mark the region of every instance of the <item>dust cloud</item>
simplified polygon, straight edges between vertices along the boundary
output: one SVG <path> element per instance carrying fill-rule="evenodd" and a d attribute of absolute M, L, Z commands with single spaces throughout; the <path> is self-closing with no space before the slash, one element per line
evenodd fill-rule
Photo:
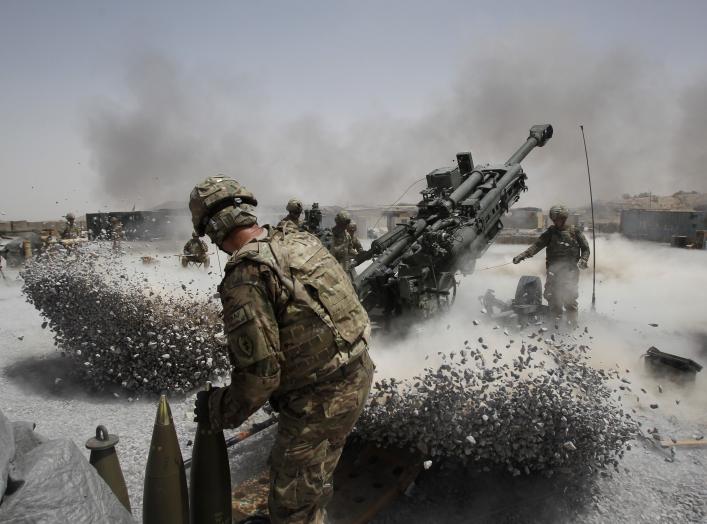
<path fill-rule="evenodd" d="M 684 250 L 643 242 L 633 242 L 613 235 L 597 238 L 597 311 L 591 312 L 592 277 L 590 269 L 580 275 L 580 333 L 586 325 L 589 334 L 576 342 L 590 345 L 593 365 L 607 369 L 631 370 L 632 389 L 642 397 L 641 403 L 647 405 L 649 401 L 665 403 L 675 412 L 704 415 L 703 399 L 707 388 L 704 371 L 699 373 L 693 385 L 683 386 L 669 381 L 657 381 L 645 371 L 642 356 L 651 345 L 664 351 L 695 359 L 700 364 L 707 365 L 707 349 L 704 345 L 704 313 L 707 309 L 707 274 L 704 270 L 707 252 Z M 496 269 L 482 270 L 508 261 L 525 246 L 494 244 L 479 262 L 475 273 L 461 278 L 456 301 L 449 314 L 411 327 L 408 336 L 395 339 L 381 336 L 374 341 L 374 356 L 380 377 L 409 378 L 437 362 L 437 352 L 448 353 L 462 349 L 466 340 L 477 346 L 480 336 L 488 346 L 515 357 L 521 341 L 529 342 L 528 335 L 538 329 L 527 328 L 519 333 L 513 325 L 509 328 L 485 315 L 479 299 L 488 289 L 493 289 L 498 299 L 509 300 L 514 296 L 517 281 L 523 275 L 538 275 L 545 281 L 544 252 L 518 265 L 511 264 Z M 641 387 L 647 390 L 645 397 L 639 391 Z M 656 390 L 659 382 L 664 393 Z M 511 348 L 503 348 L 512 341 Z"/>

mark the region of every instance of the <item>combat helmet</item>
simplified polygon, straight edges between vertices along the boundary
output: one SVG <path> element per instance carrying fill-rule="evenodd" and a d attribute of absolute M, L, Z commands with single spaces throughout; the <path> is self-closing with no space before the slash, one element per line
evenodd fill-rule
<path fill-rule="evenodd" d="M 257 201 L 252 193 L 232 178 L 222 175 L 209 177 L 195 186 L 190 195 L 189 206 L 192 216 L 193 229 L 199 236 L 208 235 L 216 245 L 221 246 L 223 241 L 234 228 L 248 226 L 257 223 L 255 212 Z"/>
<path fill-rule="evenodd" d="M 302 202 L 298 199 L 293 198 L 288 201 L 286 208 L 287 212 L 297 215 L 301 214 L 302 210 L 303 210 L 303 206 Z"/>
<path fill-rule="evenodd" d="M 70 212 L 65 215 L 65 219 L 70 222 L 74 222 L 75 220 L 75 215 L 72 213 Z"/>
<path fill-rule="evenodd" d="M 569 210 L 565 206 L 560 204 L 556 204 L 551 207 L 549 213 L 551 220 L 555 220 L 557 218 L 562 217 L 567 218 L 569 215 Z"/>
<path fill-rule="evenodd" d="M 335 223 L 338 225 L 348 226 L 349 225 L 351 221 L 351 217 L 349 213 L 345 210 L 341 210 L 336 214 L 335 219 Z"/>

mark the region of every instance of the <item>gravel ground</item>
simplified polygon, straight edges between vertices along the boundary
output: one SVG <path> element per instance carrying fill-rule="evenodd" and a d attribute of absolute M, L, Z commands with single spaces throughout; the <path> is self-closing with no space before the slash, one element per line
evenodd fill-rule
<path fill-rule="evenodd" d="M 619 471 L 584 483 L 561 477 L 547 480 L 539 476 L 476 475 L 432 468 L 421 475 L 410 497 L 402 497 L 374 521 L 382 523 L 431 522 L 705 522 L 707 492 L 705 488 L 707 450 L 677 450 L 676 456 L 654 447 L 652 438 L 636 442 L 621 463 Z M 613 241 L 603 247 L 617 256 L 627 256 L 618 264 L 604 269 L 598 274 L 601 317 L 585 317 L 593 334 L 594 362 L 596 366 L 628 368 L 633 375 L 632 392 L 624 394 L 625 407 L 633 409 L 644 430 L 656 427 L 662 435 L 684 438 L 707 433 L 704 370 L 691 390 L 663 382 L 660 393 L 655 380 L 642 374 L 641 354 L 650 345 L 707 361 L 707 351 L 690 334 L 700 326 L 707 303 L 703 255 Z M 156 398 L 129 399 L 94 395 L 68 380 L 66 364 L 54 348 L 51 333 L 41 328 L 42 318 L 23 298 L 15 271 L 4 271 L 10 280 L 0 284 L 0 409 L 12 420 L 36 421 L 37 431 L 51 438 L 70 438 L 82 448 L 99 423 L 121 436 L 118 448 L 135 515 L 140 516 L 143 475 L 156 407 Z M 393 341 L 376 338 L 373 351 L 381 376 L 412 377 L 422 366 L 425 352 L 457 348 L 465 338 L 499 334 L 492 322 L 482 320 L 476 298 L 489 287 L 495 287 L 497 297 L 510 297 L 519 274 L 541 273 L 542 260 L 538 259 L 522 268 L 514 266 L 465 280 L 452 314 L 414 329 L 414 337 Z M 263 465 L 269 441 L 266 435 L 238 447 L 239 453 L 232 458 L 232 475 L 238 480 Z M 174 397 L 170 400 L 184 457 L 191 455 L 186 442 L 194 436 L 190 399 Z M 519 246 L 492 246 L 480 267 L 506 261 Z M 156 278 L 181 279 L 176 260 L 165 260 L 150 270 Z M 215 274 L 192 272 L 198 286 L 215 287 L 218 280 L 217 265 L 212 266 Z M 664 281 L 669 267 L 682 267 L 671 282 Z M 649 265 L 646 257 L 658 249 L 665 250 Z M 586 277 L 582 283 L 584 297 L 589 297 Z M 658 286 L 646 286 L 646 278 L 657 280 Z M 471 318 L 481 318 L 480 326 L 472 326 Z M 659 403 L 659 409 L 649 409 L 650 403 Z M 648 327 L 648 323 L 659 323 L 659 328 Z M 64 378 L 57 386 L 55 378 Z"/>

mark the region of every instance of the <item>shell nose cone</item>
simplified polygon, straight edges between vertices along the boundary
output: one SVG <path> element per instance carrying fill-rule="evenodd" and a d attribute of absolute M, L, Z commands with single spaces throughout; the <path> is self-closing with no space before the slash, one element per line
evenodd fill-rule
<path fill-rule="evenodd" d="M 169 404 L 167 400 L 166 395 L 162 394 L 160 397 L 157 410 L 155 425 L 168 426 L 173 425 L 171 410 Z"/>

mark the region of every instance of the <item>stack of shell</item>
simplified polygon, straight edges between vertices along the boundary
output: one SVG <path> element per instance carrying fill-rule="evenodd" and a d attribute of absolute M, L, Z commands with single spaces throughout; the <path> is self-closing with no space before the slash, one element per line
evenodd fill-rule
<path fill-rule="evenodd" d="M 467 340 L 463 349 L 457 353 L 438 354 L 441 365 L 427 368 L 413 379 L 402 381 L 391 378 L 375 382 L 368 405 L 357 425 L 356 432 L 361 439 L 383 445 L 409 449 L 436 463 L 465 465 L 484 471 L 502 468 L 515 475 L 540 471 L 548 475 L 565 470 L 590 472 L 609 467 L 615 467 L 638 429 L 630 414 L 623 409 L 617 394 L 630 388 L 617 372 L 595 369 L 588 364 L 588 346 L 576 343 L 576 334 L 567 342 L 555 335 L 545 339 L 545 327 L 518 345 L 507 344 L 503 352 L 491 349 L 480 337 L 480 347 L 473 348 Z M 613 383 L 622 385 L 612 391 Z"/>
<path fill-rule="evenodd" d="M 184 393 L 229 370 L 230 366 L 225 348 L 219 341 L 222 325 L 219 317 L 220 305 L 212 301 L 211 297 L 159 292 L 151 289 L 147 278 L 137 273 L 130 273 L 111 250 L 88 246 L 68 251 L 59 249 L 29 261 L 23 273 L 23 290 L 27 298 L 47 320 L 43 325 L 52 328 L 56 345 L 78 364 L 76 373 L 91 387 L 100 391 L 117 384 L 129 392 Z"/>

